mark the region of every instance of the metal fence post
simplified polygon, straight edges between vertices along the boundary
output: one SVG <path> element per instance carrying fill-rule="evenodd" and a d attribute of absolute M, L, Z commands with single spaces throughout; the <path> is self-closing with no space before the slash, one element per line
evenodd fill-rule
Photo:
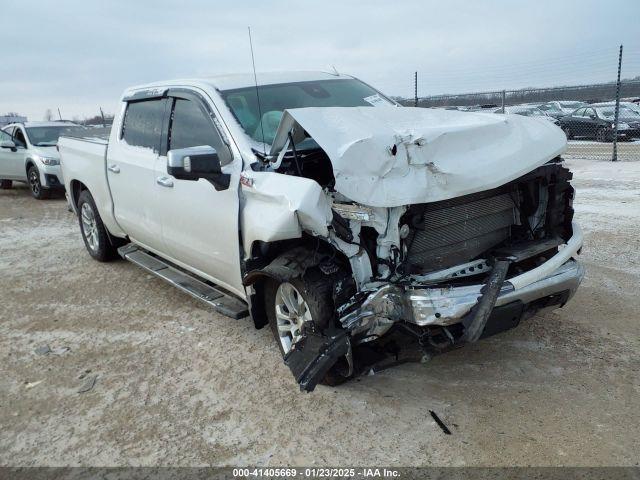
<path fill-rule="evenodd" d="M 501 111 L 504 115 L 505 111 L 505 107 L 506 91 L 504 90 L 502 90 L 501 95 Z"/>
<path fill-rule="evenodd" d="M 623 45 L 620 45 L 618 66 L 616 88 L 616 95 L 615 108 L 613 140 L 613 150 L 612 161 L 617 161 L 617 154 L 618 132 L 619 116 L 620 94 L 621 69 L 622 61 Z"/>

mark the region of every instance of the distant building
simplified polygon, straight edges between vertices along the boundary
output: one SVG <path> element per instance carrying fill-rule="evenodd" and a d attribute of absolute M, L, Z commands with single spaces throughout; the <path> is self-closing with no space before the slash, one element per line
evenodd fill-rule
<path fill-rule="evenodd" d="M 27 122 L 27 117 L 18 115 L 3 115 L 5 116 L 0 116 L 0 128 L 4 127 L 6 125 L 13 123 L 23 122 Z"/>

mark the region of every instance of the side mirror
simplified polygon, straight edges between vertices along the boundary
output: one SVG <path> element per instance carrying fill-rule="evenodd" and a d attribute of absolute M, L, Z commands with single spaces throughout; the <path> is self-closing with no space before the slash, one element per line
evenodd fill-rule
<path fill-rule="evenodd" d="M 2 140 L 4 141 L 0 141 L 0 148 L 4 148 L 14 150 L 16 149 L 16 145 L 14 141 L 12 140 Z"/>
<path fill-rule="evenodd" d="M 168 174 L 179 180 L 186 180 L 195 181 L 201 178 L 205 179 L 214 185 L 217 191 L 223 190 L 228 188 L 230 183 L 230 175 L 222 172 L 219 158 L 215 149 L 209 146 L 200 146 L 171 150 L 167 152 L 167 170 Z"/>

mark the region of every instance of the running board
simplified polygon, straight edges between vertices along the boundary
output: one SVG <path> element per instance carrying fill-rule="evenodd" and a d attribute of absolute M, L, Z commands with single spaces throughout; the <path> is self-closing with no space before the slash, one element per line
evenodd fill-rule
<path fill-rule="evenodd" d="M 188 274 L 166 263 L 161 259 L 146 252 L 136 245 L 129 244 L 117 249 L 120 256 L 149 272 L 163 279 L 179 289 L 204 302 L 223 315 L 236 319 L 244 318 L 248 315 L 247 305 L 239 299 Z"/>

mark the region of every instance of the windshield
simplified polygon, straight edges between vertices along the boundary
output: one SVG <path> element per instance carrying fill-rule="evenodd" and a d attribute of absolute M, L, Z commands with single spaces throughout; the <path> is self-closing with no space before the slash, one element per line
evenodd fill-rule
<path fill-rule="evenodd" d="M 283 111 L 287 109 L 310 107 L 340 107 L 394 105 L 391 101 L 369 86 L 356 79 L 332 79 L 259 86 L 260 111 L 257 104 L 256 87 L 251 87 L 222 91 L 221 94 L 227 105 L 250 138 L 262 143 L 264 131 L 264 142 L 269 144 L 273 142 Z"/>
<path fill-rule="evenodd" d="M 565 101 L 563 102 L 559 102 L 562 108 L 569 109 L 576 109 L 587 104 L 577 101 Z"/>
<path fill-rule="evenodd" d="M 64 126 L 30 127 L 26 128 L 27 135 L 32 145 L 37 146 L 56 146 L 58 139 L 61 135 L 67 135 L 82 132 L 86 129 L 82 127 L 73 125 L 66 125 Z"/>
<path fill-rule="evenodd" d="M 601 107 L 596 109 L 598 115 L 602 118 L 613 119 L 615 116 L 615 107 Z M 619 117 L 639 117 L 640 115 L 628 108 L 621 106 L 619 110 Z"/>
<path fill-rule="evenodd" d="M 545 115 L 542 111 L 537 108 L 533 107 L 521 107 L 514 109 L 512 113 L 514 113 L 526 116 L 538 116 Z"/>
<path fill-rule="evenodd" d="M 562 111 L 557 105 L 553 103 L 543 105 L 543 106 L 545 109 L 546 110 L 562 113 Z"/>

